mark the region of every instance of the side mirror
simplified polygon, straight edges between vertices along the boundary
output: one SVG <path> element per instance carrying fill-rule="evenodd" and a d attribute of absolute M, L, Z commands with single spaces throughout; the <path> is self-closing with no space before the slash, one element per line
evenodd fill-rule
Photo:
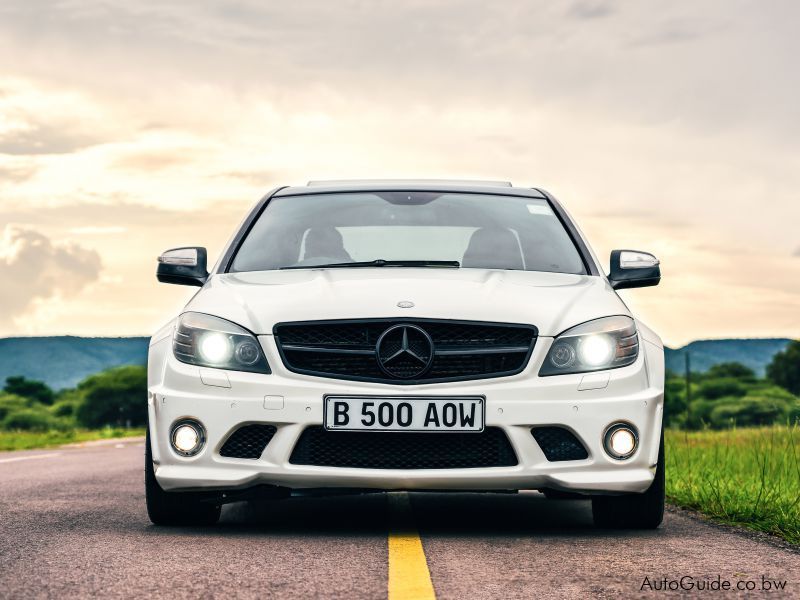
<path fill-rule="evenodd" d="M 615 290 L 621 289 L 652 286 L 658 285 L 661 277 L 659 260 L 650 253 L 631 250 L 613 250 L 611 254 L 609 281 Z"/>
<path fill-rule="evenodd" d="M 207 249 L 200 247 L 186 247 L 167 250 L 158 257 L 157 278 L 159 282 L 182 285 L 203 286 L 208 278 L 207 265 Z"/>

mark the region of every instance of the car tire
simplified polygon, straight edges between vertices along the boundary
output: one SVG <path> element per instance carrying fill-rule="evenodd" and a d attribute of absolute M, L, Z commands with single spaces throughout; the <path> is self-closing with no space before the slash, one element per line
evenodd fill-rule
<path fill-rule="evenodd" d="M 156 479 L 153 463 L 149 427 L 146 432 L 145 455 L 145 483 L 146 503 L 148 515 L 153 524 L 165 526 L 198 525 L 208 525 L 215 524 L 219 519 L 221 511 L 220 505 L 213 503 L 207 495 L 189 492 L 168 492 L 163 490 Z"/>
<path fill-rule="evenodd" d="M 663 519 L 665 500 L 665 473 L 664 438 L 662 429 L 656 472 L 654 479 L 650 487 L 644 493 L 613 496 L 592 496 L 592 513 L 595 526 L 602 528 L 629 529 L 655 529 L 660 525 Z"/>

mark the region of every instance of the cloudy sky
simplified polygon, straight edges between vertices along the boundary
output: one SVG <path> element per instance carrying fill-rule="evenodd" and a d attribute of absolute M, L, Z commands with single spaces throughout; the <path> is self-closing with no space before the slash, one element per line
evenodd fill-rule
<path fill-rule="evenodd" d="M 500 179 L 547 188 L 566 204 L 603 258 L 615 247 L 651 250 L 662 259 L 664 277 L 661 287 L 624 292 L 626 301 L 672 345 L 707 337 L 800 336 L 800 79 L 798 75 L 800 4 L 789 1 L 706 0 L 666 3 L 631 1 L 502 2 L 468 1 L 206 1 L 3 0 L 0 11 L 0 335 L 129 335 L 150 333 L 190 296 L 192 289 L 156 284 L 155 256 L 166 247 L 204 244 L 213 259 L 249 207 L 270 187 L 321 178 L 424 177 Z"/>

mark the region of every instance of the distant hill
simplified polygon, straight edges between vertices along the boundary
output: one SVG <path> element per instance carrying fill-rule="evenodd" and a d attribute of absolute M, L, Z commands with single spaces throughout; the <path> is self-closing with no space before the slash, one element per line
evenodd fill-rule
<path fill-rule="evenodd" d="M 21 337 L 0 339 L 0 389 L 7 376 L 22 375 L 28 378 L 43 381 L 56 390 L 72 387 L 87 376 L 114 366 L 127 365 L 146 365 L 149 337 L 108 338 L 88 338 L 68 336 L 57 337 Z"/>
<path fill-rule="evenodd" d="M 148 337 L 106 338 L 88 338 L 68 336 L 53 337 L 32 337 L 0 338 L 0 388 L 7 376 L 20 375 L 45 382 L 56 390 L 74 386 L 87 376 L 111 367 L 132 364 L 146 364 Z M 734 361 L 744 364 L 762 375 L 775 353 L 784 349 L 790 339 L 720 339 L 716 340 L 699 340 L 677 349 L 666 349 L 666 360 L 667 368 L 676 372 L 684 372 L 684 353 L 690 351 L 692 371 L 705 371 L 715 364 Z"/>
<path fill-rule="evenodd" d="M 760 376 L 764 376 L 766 367 L 776 353 L 783 350 L 791 340 L 783 338 L 768 338 L 764 339 L 733 339 L 699 340 L 677 349 L 666 349 L 665 356 L 667 369 L 679 373 L 683 372 L 685 368 L 685 353 L 690 352 L 691 371 L 704 372 L 714 365 L 725 362 L 738 362 L 753 369 Z"/>

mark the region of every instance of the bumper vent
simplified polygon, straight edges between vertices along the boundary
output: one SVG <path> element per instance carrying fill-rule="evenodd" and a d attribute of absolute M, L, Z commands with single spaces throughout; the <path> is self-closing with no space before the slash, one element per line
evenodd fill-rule
<path fill-rule="evenodd" d="M 273 425 L 259 424 L 253 424 L 240 427 L 232 434 L 228 438 L 220 450 L 219 454 L 224 457 L 248 459 L 258 459 L 276 432 L 277 428 Z"/>
<path fill-rule="evenodd" d="M 538 427 L 531 430 L 532 435 L 542 450 L 547 460 L 551 462 L 579 460 L 588 458 L 588 452 L 576 436 L 566 429 L 559 427 Z"/>
<path fill-rule="evenodd" d="M 422 319 L 373 319 L 369 320 L 326 321 L 277 324 L 274 329 L 277 344 L 284 364 L 290 371 L 322 377 L 400 384 L 408 384 L 479 379 L 512 375 L 521 372 L 526 366 L 537 336 L 536 328 L 529 325 Z M 406 356 L 381 362 L 399 350 L 403 350 L 401 332 L 406 327 L 418 332 L 405 341 L 416 356 Z M 392 328 L 401 330 L 394 334 L 397 340 L 387 338 L 383 355 L 377 348 L 381 336 Z M 420 369 L 420 361 L 424 362 L 432 355 L 429 365 Z M 402 361 L 408 359 L 408 370 L 404 372 Z"/>
<path fill-rule="evenodd" d="M 516 466 L 517 458 L 504 432 L 498 428 L 488 428 L 479 433 L 431 432 L 331 432 L 319 426 L 311 426 L 302 433 L 290 457 L 291 464 L 333 467 L 341 467 L 375 469 L 448 469 Z"/>

